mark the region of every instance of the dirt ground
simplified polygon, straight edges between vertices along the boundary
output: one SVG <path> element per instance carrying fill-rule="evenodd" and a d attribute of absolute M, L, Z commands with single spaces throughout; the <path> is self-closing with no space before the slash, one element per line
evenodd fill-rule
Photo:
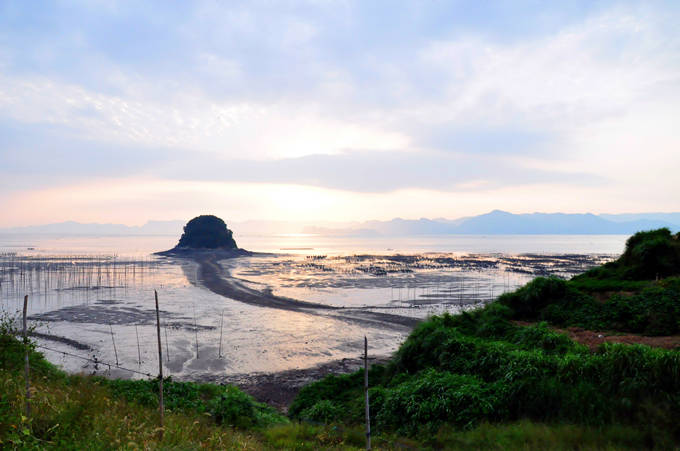
<path fill-rule="evenodd" d="M 566 333 L 571 339 L 579 343 L 586 345 L 591 349 L 595 349 L 601 344 L 605 342 L 613 343 L 640 344 L 667 349 L 675 349 L 680 347 L 680 335 L 670 336 L 657 336 L 625 335 L 612 334 L 607 332 L 591 331 L 576 327 L 572 327 L 565 329 L 555 329 L 562 333 Z"/>
<path fill-rule="evenodd" d="M 587 330 L 579 327 L 558 328 L 552 327 L 550 328 L 556 331 L 565 334 L 578 343 L 586 345 L 592 350 L 596 349 L 599 345 L 606 342 L 611 343 L 640 344 L 667 349 L 675 349 L 680 348 L 680 335 L 668 336 L 646 336 L 611 332 Z M 517 325 L 527 326 L 535 323 L 520 321 L 515 321 Z"/>

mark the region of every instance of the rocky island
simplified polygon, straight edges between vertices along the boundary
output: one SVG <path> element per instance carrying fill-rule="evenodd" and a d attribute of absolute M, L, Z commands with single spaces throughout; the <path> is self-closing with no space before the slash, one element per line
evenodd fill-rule
<path fill-rule="evenodd" d="M 173 248 L 169 250 L 157 253 L 158 255 L 173 256 L 188 256 L 208 252 L 213 253 L 218 253 L 224 257 L 230 257 L 250 255 L 248 251 L 238 248 L 238 247 L 233 237 L 233 233 L 222 219 L 213 215 L 200 215 L 190 220 L 184 227 L 183 232 L 177 245 Z"/>

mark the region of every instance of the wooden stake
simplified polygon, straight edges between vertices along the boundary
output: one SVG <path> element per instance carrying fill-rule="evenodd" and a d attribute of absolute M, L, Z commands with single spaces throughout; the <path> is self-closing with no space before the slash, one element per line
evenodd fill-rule
<path fill-rule="evenodd" d="M 119 366 L 119 363 L 117 353 L 117 349 L 115 343 L 114 334 L 113 332 L 111 323 L 109 323 L 113 346 L 116 362 L 116 366 Z"/>
<path fill-rule="evenodd" d="M 370 418 L 369 400 L 368 387 L 368 364 L 367 343 L 367 339 L 365 335 L 364 340 L 365 347 L 364 360 L 364 381 L 365 403 L 366 430 L 366 449 L 371 451 L 371 441 Z"/>
<path fill-rule="evenodd" d="M 156 290 L 154 290 L 157 325 L 158 354 L 159 356 L 159 401 L 160 423 L 160 439 L 162 442 L 164 430 L 164 411 L 163 388 L 163 369 L 161 338 L 160 329 L 159 310 L 158 299 L 158 295 Z"/>
<path fill-rule="evenodd" d="M 196 355 L 196 359 L 199 359 L 199 354 L 198 341 L 197 330 L 198 332 L 196 317 L 195 306 L 195 302 L 193 305 L 193 310 L 195 329 L 195 339 Z"/>
<path fill-rule="evenodd" d="M 24 295 L 23 314 L 23 338 L 25 350 L 25 385 L 26 389 L 25 406 L 25 414 L 28 420 L 30 417 L 30 392 L 29 369 L 29 351 L 27 333 L 27 311 L 28 295 Z"/>
<path fill-rule="evenodd" d="M 138 354 L 138 364 L 141 365 L 141 351 L 138 332 L 138 327 L 139 326 L 135 325 L 136 336 L 137 340 Z"/>
<path fill-rule="evenodd" d="M 221 320 L 220 325 L 220 339 L 218 357 L 221 358 L 222 356 L 221 352 L 222 348 L 223 328 L 223 318 L 224 310 L 222 310 Z"/>
<path fill-rule="evenodd" d="M 170 362 L 169 349 L 168 339 L 167 332 L 167 324 L 164 324 L 164 328 L 166 347 L 166 358 L 168 363 Z"/>

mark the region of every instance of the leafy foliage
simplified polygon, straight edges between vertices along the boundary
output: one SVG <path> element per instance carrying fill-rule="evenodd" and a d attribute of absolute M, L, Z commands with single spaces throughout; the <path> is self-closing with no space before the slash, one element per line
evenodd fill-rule
<path fill-rule="evenodd" d="M 497 401 L 478 377 L 454 374 L 440 371 L 430 368 L 420 373 L 418 377 L 406 379 L 401 383 L 386 392 L 376 415 L 378 426 L 395 429 L 397 432 L 415 435 L 420 432 L 435 433 L 443 423 L 466 427 L 473 425 L 493 412 Z"/>
<path fill-rule="evenodd" d="M 201 384 L 189 382 L 178 382 L 166 377 L 163 386 L 165 408 L 170 411 L 205 413 L 211 415 L 217 423 L 244 428 L 259 426 L 286 421 L 273 408 L 257 402 L 251 397 L 234 386 L 229 385 L 223 386 L 211 384 Z M 143 380 L 112 380 L 101 378 L 100 384 L 110 387 L 115 396 L 149 407 L 158 406 L 159 379 Z"/>
<path fill-rule="evenodd" d="M 303 410 L 300 415 L 303 420 L 328 424 L 335 421 L 339 421 L 343 417 L 343 412 L 341 408 L 333 402 L 324 399 L 317 402 L 313 405 Z"/>
<path fill-rule="evenodd" d="M 628 239 L 625 251 L 619 259 L 591 270 L 568 281 L 552 278 L 538 278 L 512 293 L 506 293 L 499 298 L 499 302 L 513 310 L 512 318 L 526 320 L 544 320 L 556 325 L 576 326 L 598 330 L 604 329 L 652 335 L 672 335 L 680 332 L 680 278 L 674 276 L 680 274 L 680 234 L 672 235 L 668 229 L 661 229 L 637 233 Z"/>
<path fill-rule="evenodd" d="M 671 276 L 680 274 L 680 233 L 672 235 L 669 229 L 664 228 L 656 230 L 637 233 L 627 240 L 625 252 L 618 261 L 618 267 L 623 272 L 624 279 L 641 280 Z"/>
<path fill-rule="evenodd" d="M 593 330 L 613 330 L 651 335 L 673 335 L 680 332 L 680 278 L 674 277 L 657 282 L 649 282 L 637 292 L 618 291 L 613 293 L 605 302 L 599 301 L 592 295 L 574 287 L 572 281 L 538 278 L 512 293 L 506 293 L 499 298 L 498 302 L 513 308 L 515 312 L 511 317 L 523 320 L 543 320 L 556 325 L 577 326 Z"/>
<path fill-rule="evenodd" d="M 592 279 L 601 280 L 611 279 L 633 281 L 658 279 L 676 275 L 680 275 L 680 232 L 672 235 L 668 228 L 636 233 L 627 240 L 625 250 L 619 259 L 589 271 L 580 276 L 575 277 L 574 280 Z"/>

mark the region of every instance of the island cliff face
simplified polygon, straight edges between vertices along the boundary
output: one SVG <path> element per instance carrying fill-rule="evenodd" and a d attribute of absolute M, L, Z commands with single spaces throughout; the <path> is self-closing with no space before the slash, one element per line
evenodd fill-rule
<path fill-rule="evenodd" d="M 225 222 L 221 219 L 212 215 L 201 215 L 190 220 L 184 227 L 184 231 L 175 249 L 238 249 L 232 231 L 228 229 Z"/>

